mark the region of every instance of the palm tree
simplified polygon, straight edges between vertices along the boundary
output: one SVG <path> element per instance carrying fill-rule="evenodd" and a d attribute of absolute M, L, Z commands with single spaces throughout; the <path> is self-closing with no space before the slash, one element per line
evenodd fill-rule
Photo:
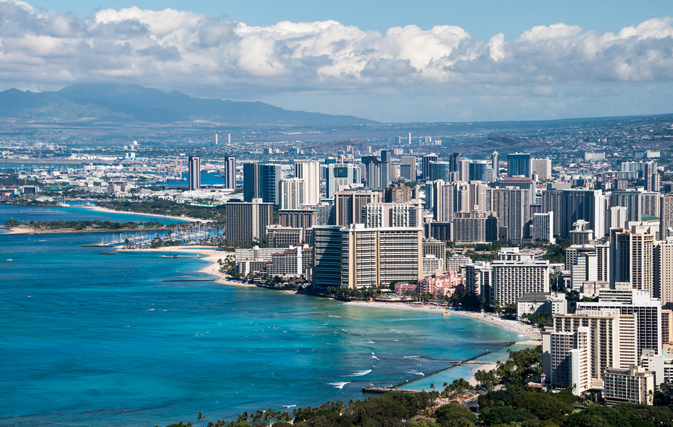
<path fill-rule="evenodd" d="M 204 412 L 199 412 L 197 416 L 197 421 L 199 420 L 203 420 L 205 417 L 203 413 Z M 205 421 L 203 421 L 203 425 L 205 425 Z"/>

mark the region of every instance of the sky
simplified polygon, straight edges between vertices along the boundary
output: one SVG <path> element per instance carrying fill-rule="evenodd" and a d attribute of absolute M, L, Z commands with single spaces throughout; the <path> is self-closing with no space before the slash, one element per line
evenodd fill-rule
<path fill-rule="evenodd" d="M 12 88 L 35 91 L 57 90 L 76 82 L 130 83 L 202 97 L 267 102 L 285 108 L 334 114 L 348 114 L 384 122 L 520 120 L 673 113 L 673 4 L 668 0 L 638 2 L 621 0 L 565 1 L 490 0 L 454 1 L 341 0 L 337 3 L 302 0 L 271 1 L 83 0 L 0 0 L 0 91 Z"/>

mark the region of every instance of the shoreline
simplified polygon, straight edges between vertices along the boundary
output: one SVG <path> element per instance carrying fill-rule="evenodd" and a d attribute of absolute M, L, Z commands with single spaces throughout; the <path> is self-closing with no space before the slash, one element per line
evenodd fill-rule
<path fill-rule="evenodd" d="M 518 340 L 511 345 L 541 345 L 541 334 L 529 325 L 517 321 L 501 319 L 484 313 L 468 312 L 456 312 L 443 307 L 428 305 L 417 305 L 370 301 L 349 301 L 342 304 L 372 308 L 424 311 L 423 312 L 442 314 L 446 313 L 460 317 L 467 318 L 491 325 L 518 334 L 522 339 Z M 203 259 L 211 263 L 197 272 L 217 277 L 216 283 L 242 287 L 258 287 L 252 284 L 231 281 L 229 274 L 220 271 L 219 259 L 224 260 L 227 256 L 236 254 L 232 252 L 223 252 L 208 246 L 172 246 L 159 248 L 141 249 L 127 249 L 117 248 L 121 252 L 154 252 L 183 253 L 203 255 Z M 497 363 L 486 363 L 481 366 L 479 370 L 489 371 L 497 368 Z M 476 370 L 472 375 L 463 378 L 473 386 L 479 385 L 475 378 Z M 284 291 L 280 292 L 296 294 L 296 291 Z"/>
<path fill-rule="evenodd" d="M 438 312 L 444 314 L 466 318 L 489 324 L 517 334 L 524 339 L 517 341 L 517 343 L 522 343 L 541 342 L 541 333 L 535 328 L 531 326 L 515 320 L 502 319 L 487 313 L 448 310 L 444 307 L 424 305 L 415 305 L 399 303 L 394 303 L 371 301 L 364 302 L 358 301 L 351 301 L 344 304 L 357 305 L 365 307 L 386 308 L 393 309 L 416 310 L 430 312 Z"/>
<path fill-rule="evenodd" d="M 49 229 L 37 230 L 24 227 L 0 227 L 5 230 L 10 230 L 1 235 L 36 235 L 59 234 L 68 234 L 109 233 L 141 232 L 147 232 L 164 231 L 169 228 L 139 228 L 119 229 L 113 230 L 109 229 L 103 230 L 86 230 L 64 229 Z"/>
<path fill-rule="evenodd" d="M 181 216 L 162 215 L 160 214 L 145 213 L 129 211 L 125 211 L 115 210 L 94 205 L 93 206 L 89 205 L 90 206 L 82 206 L 82 208 L 94 210 L 94 211 L 104 213 L 109 213 L 128 214 L 144 216 L 160 218 L 181 220 L 188 222 L 199 222 L 206 223 L 211 221 L 191 217 Z"/>
<path fill-rule="evenodd" d="M 210 246 L 186 246 L 169 246 L 156 248 L 136 249 L 128 249 L 118 248 L 117 252 L 154 252 L 158 253 L 165 252 L 172 253 L 195 254 L 204 255 L 200 259 L 207 261 L 211 263 L 197 272 L 208 274 L 217 277 L 216 282 L 222 284 L 245 287 L 258 287 L 253 284 L 243 283 L 230 280 L 231 276 L 224 272 L 220 271 L 220 264 L 217 262 L 220 260 L 224 261 L 225 258 L 230 255 L 235 255 L 235 252 L 230 252 L 220 251 Z"/>

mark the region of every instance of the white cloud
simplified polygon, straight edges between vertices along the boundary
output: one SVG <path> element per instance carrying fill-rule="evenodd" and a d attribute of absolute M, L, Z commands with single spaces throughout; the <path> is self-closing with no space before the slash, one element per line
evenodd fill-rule
<path fill-rule="evenodd" d="M 83 17 L 32 8 L 28 3 L 10 0 L 0 0 L 0 79 L 8 84 L 19 82 L 24 86 L 68 84 L 74 81 L 121 81 L 130 78 L 139 83 L 168 88 L 201 88 L 210 86 L 258 88 L 262 90 L 328 92 L 338 90 L 371 91 L 375 93 L 414 91 L 449 94 L 457 87 L 479 94 L 486 89 L 507 95 L 507 87 L 538 86 L 531 93 L 554 96 L 554 85 L 629 82 L 671 82 L 673 78 L 673 18 L 656 18 L 614 33 L 601 33 L 561 23 L 531 28 L 515 40 L 507 41 L 501 33 L 486 41 L 474 40 L 464 29 L 454 26 L 438 26 L 425 30 L 414 25 L 391 28 L 383 34 L 331 21 L 295 23 L 284 21 L 267 27 L 256 27 L 215 17 L 170 9 L 155 11 L 132 8 L 98 10 L 93 17 Z"/>

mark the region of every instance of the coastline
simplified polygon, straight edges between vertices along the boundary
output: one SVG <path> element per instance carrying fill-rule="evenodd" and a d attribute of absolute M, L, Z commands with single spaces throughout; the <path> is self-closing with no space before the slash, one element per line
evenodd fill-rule
<path fill-rule="evenodd" d="M 445 313 L 449 315 L 463 317 L 489 324 L 517 334 L 527 339 L 516 342 L 522 344 L 541 343 L 541 333 L 535 328 L 531 326 L 515 320 L 502 319 L 487 313 L 447 310 L 443 307 L 423 305 L 417 305 L 393 303 L 371 301 L 367 302 L 356 301 L 352 301 L 345 304 L 358 305 L 368 307 L 414 310 L 418 310 L 430 312 Z"/>
<path fill-rule="evenodd" d="M 135 215 L 153 217 L 160 218 L 173 219 L 180 220 L 188 222 L 199 222 L 206 223 L 211 221 L 195 218 L 183 216 L 176 216 L 156 214 L 148 213 L 143 213 L 130 211 L 126 211 L 114 210 L 94 205 L 92 206 L 82 206 L 82 208 L 89 209 L 96 211 L 96 212 L 109 213 L 131 214 Z"/>
<path fill-rule="evenodd" d="M 249 287 L 257 287 L 253 284 L 243 283 L 230 280 L 232 278 L 227 273 L 220 271 L 220 264 L 217 262 L 220 260 L 224 261 L 227 256 L 236 254 L 233 252 L 226 252 L 217 250 L 210 246 L 166 246 L 166 247 L 139 249 L 128 249 L 118 248 L 117 251 L 122 252 L 157 252 L 197 254 L 203 255 L 202 259 L 211 263 L 197 272 L 208 274 L 217 277 L 216 283 L 236 286 Z"/>
<path fill-rule="evenodd" d="M 445 313 L 486 323 L 517 334 L 524 339 L 518 340 L 514 344 L 531 345 L 535 346 L 541 344 L 541 333 L 530 326 L 514 320 L 501 319 L 485 313 L 467 312 L 459 312 L 447 310 L 443 307 L 428 305 L 417 305 L 369 301 L 350 301 L 343 304 L 363 307 L 400 310 L 413 310 L 441 314 Z M 209 262 L 207 266 L 198 271 L 217 277 L 216 283 L 228 285 L 246 287 L 258 287 L 252 284 L 231 281 L 229 275 L 220 270 L 219 260 L 224 260 L 227 256 L 236 254 L 232 252 L 223 252 L 208 246 L 172 246 L 168 247 L 141 249 L 116 249 L 121 252 L 132 252 L 137 251 L 144 252 L 196 254 L 203 255 L 203 259 Z M 481 366 L 479 370 L 489 371 L 497 368 L 497 363 L 486 363 Z M 472 375 L 464 378 L 469 384 L 476 387 L 478 383 L 475 378 L 476 370 Z M 295 291 L 280 291 L 287 293 L 295 293 Z"/>
<path fill-rule="evenodd" d="M 49 229 L 37 230 L 24 227 L 1 227 L 2 229 L 9 230 L 3 235 L 23 235 L 27 234 L 32 235 L 61 234 L 76 234 L 99 233 L 114 233 L 137 232 L 150 232 L 167 230 L 167 228 L 134 228 L 114 230 L 104 229 L 106 230 L 86 230 L 64 229 Z"/>

